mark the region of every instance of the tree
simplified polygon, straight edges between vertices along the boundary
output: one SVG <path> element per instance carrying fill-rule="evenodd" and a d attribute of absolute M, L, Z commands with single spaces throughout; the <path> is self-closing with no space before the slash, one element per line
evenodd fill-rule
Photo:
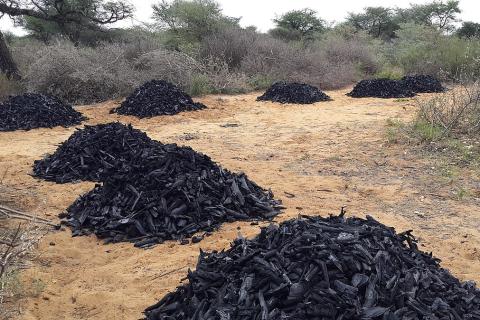
<path fill-rule="evenodd" d="M 171 44 L 175 49 L 179 49 L 179 43 L 183 41 L 189 43 L 198 43 L 205 37 L 214 33 L 227 26 L 238 26 L 239 18 L 228 17 L 223 14 L 220 6 L 215 0 L 175 0 L 170 3 L 165 0 L 153 5 L 153 17 L 160 29 L 166 30 L 170 35 Z"/>
<path fill-rule="evenodd" d="M 480 25 L 479 23 L 469 22 L 463 22 L 462 26 L 458 29 L 456 33 L 459 37 L 464 38 L 480 38 Z"/>
<path fill-rule="evenodd" d="M 72 31 L 71 36 L 81 28 L 89 30 L 99 30 L 100 27 L 122 20 L 131 16 L 133 12 L 133 8 L 123 1 L 83 0 L 0 0 L 0 17 L 6 15 L 18 23 L 22 24 L 25 18 L 32 18 L 42 21 L 53 23 L 61 29 L 66 31 L 69 26 L 79 28 L 75 31 Z M 0 71 L 6 74 L 8 78 L 20 79 L 20 74 L 6 43 L 3 35 L 0 31 Z"/>
<path fill-rule="evenodd" d="M 454 30 L 454 24 L 457 20 L 457 15 L 462 12 L 459 7 L 459 0 L 448 0 L 447 2 L 439 1 L 434 1 L 430 3 L 420 5 L 416 4 L 412 4 L 410 8 L 404 9 L 397 9 L 397 18 L 400 23 L 412 23 L 434 27 L 441 31 L 447 32 Z"/>
<path fill-rule="evenodd" d="M 390 39 L 395 37 L 395 31 L 399 29 L 399 26 L 395 20 L 394 10 L 390 8 L 380 7 L 366 7 L 363 13 L 353 14 L 355 13 L 349 13 L 347 20 L 347 22 L 358 30 L 363 30 L 373 37 L 385 39 Z"/>
<path fill-rule="evenodd" d="M 277 26 L 269 32 L 275 37 L 287 40 L 294 40 L 311 39 L 314 34 L 322 32 L 326 30 L 326 25 L 325 21 L 317 17 L 317 12 L 308 8 L 301 10 L 292 10 L 273 20 Z"/>

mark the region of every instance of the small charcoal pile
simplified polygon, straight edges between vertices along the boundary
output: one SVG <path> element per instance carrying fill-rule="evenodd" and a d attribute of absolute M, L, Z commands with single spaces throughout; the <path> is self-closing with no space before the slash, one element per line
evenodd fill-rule
<path fill-rule="evenodd" d="M 122 103 L 120 107 L 114 109 L 110 112 L 125 115 L 132 115 L 141 118 L 145 118 L 163 115 L 173 115 L 181 112 L 199 110 L 207 107 L 200 103 L 195 103 L 190 96 L 171 83 L 161 80 L 153 80 L 144 84 L 138 88 Z"/>
<path fill-rule="evenodd" d="M 58 126 L 67 127 L 77 125 L 86 119 L 82 114 L 74 110 L 72 106 L 64 103 L 56 97 L 32 93 L 28 93 L 22 95 L 10 97 L 8 100 L 0 104 L 0 131 L 30 130 L 37 128 L 52 128 Z"/>
<path fill-rule="evenodd" d="M 261 96 L 257 98 L 257 101 L 271 101 L 286 104 L 284 103 L 301 104 L 311 104 L 317 102 L 324 101 L 328 101 L 332 99 L 319 89 L 310 85 L 298 83 L 276 82 Z"/>
<path fill-rule="evenodd" d="M 67 141 L 63 142 L 53 154 L 47 155 L 44 159 L 35 161 L 33 168 L 34 175 L 45 180 L 54 181 L 58 183 L 66 183 L 80 180 L 85 181 L 102 181 L 109 169 L 115 168 L 120 161 L 130 161 L 132 157 L 137 156 L 138 151 L 155 143 L 143 132 L 120 123 L 109 123 L 92 126 L 86 126 L 82 129 L 76 131 Z"/>
<path fill-rule="evenodd" d="M 386 79 L 373 79 L 369 80 L 363 80 L 356 84 L 356 85 L 351 92 L 346 95 L 357 98 L 367 97 L 390 98 L 405 98 L 412 97 L 416 94 L 411 90 L 401 81 Z"/>
<path fill-rule="evenodd" d="M 445 90 L 440 81 L 434 77 L 429 75 L 412 75 L 403 77 L 401 81 L 404 83 L 408 90 L 417 93 L 433 93 L 444 92 Z"/>
<path fill-rule="evenodd" d="M 228 251 L 205 253 L 201 252 L 196 270 L 188 272 L 188 282 L 165 296 L 159 303 L 146 309 L 145 313 L 148 320 L 228 319 L 233 320 L 276 319 L 384 319 L 389 320 L 412 319 L 480 319 L 480 292 L 472 282 L 462 283 L 439 266 L 439 260 L 418 250 L 415 238 L 408 232 L 399 234 L 371 218 L 363 219 L 338 216 L 329 218 L 313 217 L 304 217 L 266 228 L 253 240 L 237 239 Z"/>
<path fill-rule="evenodd" d="M 187 147 L 179 147 L 174 144 L 165 145 L 158 143 L 154 146 L 140 150 L 135 149 L 136 154 L 127 161 L 121 161 L 104 182 L 102 186 L 98 186 L 71 205 L 63 216 L 66 224 L 72 228 L 74 236 L 93 233 L 107 242 L 133 241 L 137 247 L 146 247 L 171 239 L 176 239 L 188 244 L 187 238 L 198 232 L 211 232 L 218 228 L 221 223 L 239 220 L 270 219 L 279 213 L 280 207 L 278 201 L 274 200 L 271 192 L 266 191 L 251 181 L 243 174 L 235 174 L 223 169 L 214 163 L 210 158 Z M 193 242 L 200 241 L 203 236 L 199 235 L 192 238 Z"/>

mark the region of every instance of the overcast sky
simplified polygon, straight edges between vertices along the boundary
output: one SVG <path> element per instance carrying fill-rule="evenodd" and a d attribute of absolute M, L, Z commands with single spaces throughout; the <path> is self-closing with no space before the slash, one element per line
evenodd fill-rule
<path fill-rule="evenodd" d="M 311 8 L 317 11 L 320 17 L 328 21 L 342 22 L 349 12 L 360 12 L 364 7 L 371 6 L 408 7 L 410 3 L 420 4 L 431 2 L 431 0 L 320 0 L 219 0 L 225 14 L 229 16 L 237 17 L 241 17 L 241 26 L 248 26 L 253 25 L 262 31 L 266 31 L 273 27 L 272 19 L 283 13 L 293 9 Z M 129 26 L 139 23 L 136 21 L 151 22 L 150 18 L 152 13 L 151 5 L 159 0 L 129 0 L 136 8 L 135 18 L 128 21 L 123 21 L 120 26 Z M 460 0 L 460 6 L 462 10 L 461 19 L 467 21 L 480 22 L 480 0 Z M 21 29 L 14 29 L 12 23 L 5 17 L 0 20 L 0 30 L 10 30 L 16 33 L 22 33 Z"/>

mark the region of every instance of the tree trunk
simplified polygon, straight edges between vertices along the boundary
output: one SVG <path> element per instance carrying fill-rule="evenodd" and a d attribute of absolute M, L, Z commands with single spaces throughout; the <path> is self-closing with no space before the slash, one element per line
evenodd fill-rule
<path fill-rule="evenodd" d="M 8 79 L 18 80 L 22 79 L 21 78 L 19 71 L 6 42 L 5 38 L 2 32 L 0 30 L 0 71 L 6 75 Z"/>

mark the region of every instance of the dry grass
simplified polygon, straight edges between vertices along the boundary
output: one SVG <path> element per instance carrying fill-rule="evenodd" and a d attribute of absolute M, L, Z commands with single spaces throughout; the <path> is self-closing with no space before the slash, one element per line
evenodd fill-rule
<path fill-rule="evenodd" d="M 436 95 L 432 98 L 428 100 L 418 100 L 417 106 L 419 107 L 418 120 L 425 122 L 433 128 L 437 128 L 442 131 L 438 138 L 440 138 L 457 134 L 476 135 L 480 132 L 480 81 L 473 82 L 475 83 L 462 84 L 457 87 L 442 94 Z"/>
<path fill-rule="evenodd" d="M 0 75 L 0 101 L 1 101 L 7 98 L 8 96 L 17 94 L 21 92 L 22 90 L 21 84 L 15 81 L 9 80 L 3 75 Z"/>
<path fill-rule="evenodd" d="M 36 279 L 27 284 L 22 281 L 20 277 L 20 271 L 29 267 L 29 263 L 34 259 L 36 246 L 41 237 L 46 233 L 47 228 L 43 222 L 40 224 L 34 219 L 26 217 L 16 217 L 5 204 L 10 204 L 12 199 L 18 196 L 15 191 L 5 186 L 0 184 L 0 190 L 2 194 L 0 198 L 0 319 L 10 319 L 20 313 L 19 299 L 28 296 L 37 295 L 42 291 L 44 286 L 41 279 Z"/>

